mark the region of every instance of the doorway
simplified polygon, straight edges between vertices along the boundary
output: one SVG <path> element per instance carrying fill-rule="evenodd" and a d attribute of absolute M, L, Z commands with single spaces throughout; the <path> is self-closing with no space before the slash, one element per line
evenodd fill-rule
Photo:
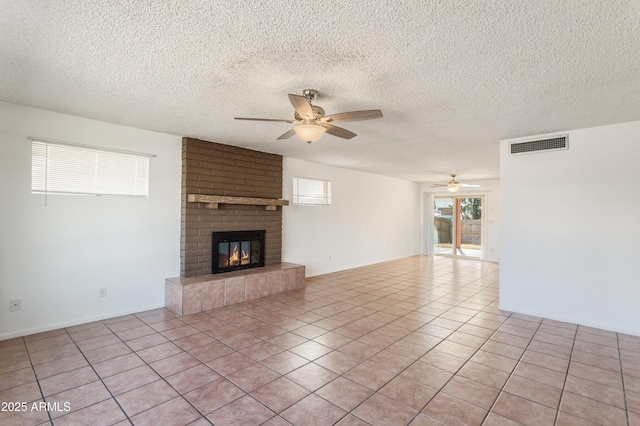
<path fill-rule="evenodd" d="M 482 208 L 484 201 L 483 196 L 462 196 L 434 196 L 434 255 L 440 255 L 482 259 L 483 255 L 482 250 L 483 229 Z"/>

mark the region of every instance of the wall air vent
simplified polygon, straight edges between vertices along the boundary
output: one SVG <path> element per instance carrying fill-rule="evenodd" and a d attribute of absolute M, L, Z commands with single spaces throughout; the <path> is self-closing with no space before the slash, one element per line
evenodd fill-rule
<path fill-rule="evenodd" d="M 545 151 L 551 151 L 568 149 L 568 135 L 561 135 L 553 137 L 537 140 L 518 142 L 512 142 L 509 146 L 509 155 L 515 155 Z"/>

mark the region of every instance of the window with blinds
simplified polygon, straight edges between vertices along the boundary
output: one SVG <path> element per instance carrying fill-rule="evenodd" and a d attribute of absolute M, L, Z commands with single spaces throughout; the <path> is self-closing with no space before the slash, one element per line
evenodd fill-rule
<path fill-rule="evenodd" d="M 148 198 L 149 194 L 149 156 L 121 152 L 84 146 L 36 140 L 32 140 L 32 193 L 39 194 L 111 195 Z"/>
<path fill-rule="evenodd" d="M 326 180 L 321 180 L 301 178 L 293 178 L 293 205 L 331 205 L 331 182 Z"/>

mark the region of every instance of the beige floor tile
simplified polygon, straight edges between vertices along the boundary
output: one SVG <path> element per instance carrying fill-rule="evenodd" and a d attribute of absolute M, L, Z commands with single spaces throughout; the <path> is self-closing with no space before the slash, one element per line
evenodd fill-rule
<path fill-rule="evenodd" d="M 313 363 L 309 363 L 284 376 L 311 391 L 315 391 L 326 384 L 338 377 L 338 375 L 325 368 Z"/>
<path fill-rule="evenodd" d="M 391 380 L 394 376 L 394 374 L 386 370 L 378 368 L 378 367 L 372 364 L 364 362 L 344 374 L 345 377 L 363 385 L 375 391 L 379 389 Z"/>
<path fill-rule="evenodd" d="M 347 414 L 347 412 L 325 400 L 313 394 L 312 394 L 298 402 L 280 414 L 281 416 L 292 424 L 296 425 L 323 426 L 335 423 Z"/>
<path fill-rule="evenodd" d="M 560 406 L 560 410 L 574 416 L 601 424 L 613 425 L 624 424 L 626 420 L 625 410 L 585 397 L 568 392 L 564 392 Z"/>
<path fill-rule="evenodd" d="M 611 405 L 624 409 L 625 409 L 625 395 L 622 389 L 608 386 L 602 384 L 594 381 L 570 375 L 567 378 L 564 389 L 565 392 L 569 392 Z"/>
<path fill-rule="evenodd" d="M 246 395 L 210 413 L 207 417 L 215 424 L 234 426 L 241 426 L 260 425 L 271 418 L 276 414 L 250 396 Z"/>
<path fill-rule="evenodd" d="M 97 380 L 99 379 L 93 369 L 89 366 L 59 374 L 39 381 L 40 388 L 42 389 L 42 393 L 45 398 L 50 395 L 56 394 Z"/>
<path fill-rule="evenodd" d="M 177 392 L 163 380 L 158 380 L 115 397 L 128 416 L 133 416 L 165 402 L 178 396 Z"/>
<path fill-rule="evenodd" d="M 443 393 L 438 393 L 425 408 L 422 413 L 446 424 L 480 425 L 488 412 L 476 406 Z"/>
<path fill-rule="evenodd" d="M 87 407 L 64 416 L 60 417 L 55 420 L 55 425 L 70 426 L 92 426 L 99 423 L 106 424 L 115 424 L 120 421 L 125 420 L 126 416 L 112 397 L 109 399 Z"/>
<path fill-rule="evenodd" d="M 77 411 L 94 404 L 111 398 L 111 395 L 105 386 L 101 381 L 97 381 L 84 385 L 47 397 L 47 402 L 55 404 L 64 409 L 60 410 L 55 410 L 51 412 L 51 417 L 56 418 L 69 413 Z M 65 404 L 68 404 L 68 410 L 66 410 Z"/>
<path fill-rule="evenodd" d="M 190 391 L 183 396 L 197 409 L 203 414 L 206 415 L 218 408 L 244 395 L 245 392 L 226 379 L 222 378 Z"/>
<path fill-rule="evenodd" d="M 113 395 L 118 395 L 159 380 L 160 378 L 149 366 L 145 365 L 122 373 L 114 375 L 104 379 L 104 383 Z"/>
<path fill-rule="evenodd" d="M 348 411 L 353 409 L 359 405 L 373 394 L 373 391 L 357 383 L 343 377 L 339 377 L 315 392 L 318 395 L 330 402 Z"/>
<path fill-rule="evenodd" d="M 280 374 L 260 364 L 256 363 L 226 376 L 228 380 L 231 381 L 246 392 L 250 392 L 266 384 L 275 380 L 280 377 Z"/>
<path fill-rule="evenodd" d="M 569 425 L 618 424 L 640 425 L 640 337 L 499 310 L 498 264 L 447 258 L 417 256 L 306 279 L 306 288 L 181 317 L 162 308 L 17 338 L 0 341 L 0 400 L 27 400 L 37 402 L 70 402 L 73 410 L 50 412 L 56 424 L 129 424 L 128 415 L 134 424 L 262 424 L 270 426 L 320 424 L 354 425 L 379 424 L 423 425 L 478 424 L 488 425 L 545 424 Z M 50 415 L 42 410 L 25 414 L 5 413 L 2 424 L 48 424 Z"/>
<path fill-rule="evenodd" d="M 455 376 L 442 388 L 442 392 L 448 395 L 467 402 L 486 410 L 489 410 L 495 401 L 499 393 L 498 389 L 474 381 L 460 376 Z"/>
<path fill-rule="evenodd" d="M 216 380 L 220 378 L 220 375 L 205 365 L 200 364 L 193 367 L 170 376 L 166 377 L 166 381 L 181 394 L 183 394 Z"/>
<path fill-rule="evenodd" d="M 519 376 L 513 375 L 506 384 L 504 390 L 512 394 L 546 406 L 555 409 L 558 407 L 562 393 L 561 389 L 544 384 L 537 381 L 533 381 Z"/>
<path fill-rule="evenodd" d="M 252 396 L 276 413 L 279 413 L 309 395 L 310 391 L 290 380 L 284 377 L 282 377 L 251 392 Z"/>
<path fill-rule="evenodd" d="M 380 389 L 379 393 L 388 397 L 414 410 L 419 411 L 423 409 L 430 400 L 434 397 L 438 390 L 429 387 L 407 378 L 403 376 L 398 376 L 392 380 L 386 385 Z"/>
<path fill-rule="evenodd" d="M 360 364 L 360 361 L 338 351 L 333 351 L 322 357 L 315 360 L 314 363 L 319 365 L 335 373 L 340 375 L 345 373 L 356 366 Z"/>
<path fill-rule="evenodd" d="M 136 415 L 131 418 L 132 422 L 137 426 L 175 425 L 186 425 L 200 418 L 200 413 L 195 409 L 182 397 L 178 397 L 162 403 L 151 409 Z"/>
<path fill-rule="evenodd" d="M 412 409 L 393 400 L 379 393 L 376 393 L 359 406 L 353 412 L 354 415 L 371 424 L 384 425 L 406 425 L 418 414 L 417 410 Z"/>
<path fill-rule="evenodd" d="M 498 398 L 495 405 L 492 410 L 495 413 L 514 421 L 525 424 L 537 425 L 541 426 L 554 424 L 556 415 L 556 410 L 518 396 L 511 394 L 507 392 L 503 392 Z"/>

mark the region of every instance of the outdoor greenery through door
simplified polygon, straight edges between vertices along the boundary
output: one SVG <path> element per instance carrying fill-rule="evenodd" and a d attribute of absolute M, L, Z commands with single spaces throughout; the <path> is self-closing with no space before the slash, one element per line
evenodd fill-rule
<path fill-rule="evenodd" d="M 482 211 L 483 197 L 450 197 L 444 196 L 434 198 L 434 254 L 478 258 L 482 258 Z"/>

